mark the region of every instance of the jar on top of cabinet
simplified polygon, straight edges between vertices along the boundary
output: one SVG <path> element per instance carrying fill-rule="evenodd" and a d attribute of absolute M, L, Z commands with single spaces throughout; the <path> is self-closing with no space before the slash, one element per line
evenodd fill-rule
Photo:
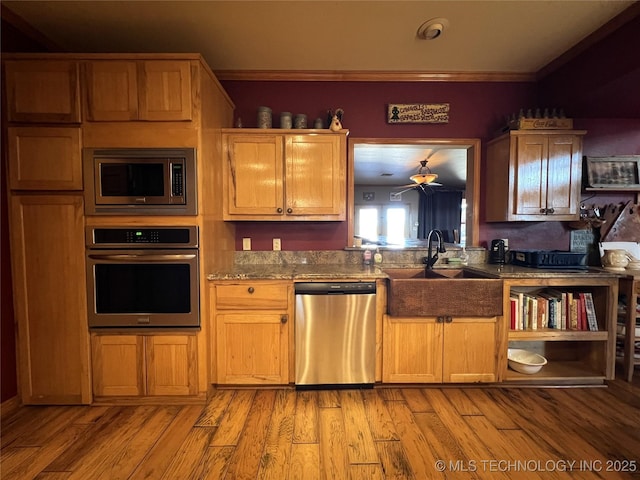
<path fill-rule="evenodd" d="M 257 124 L 258 128 L 262 128 L 267 129 L 272 127 L 272 110 L 268 107 L 262 106 L 258 107 L 257 120 Z"/>

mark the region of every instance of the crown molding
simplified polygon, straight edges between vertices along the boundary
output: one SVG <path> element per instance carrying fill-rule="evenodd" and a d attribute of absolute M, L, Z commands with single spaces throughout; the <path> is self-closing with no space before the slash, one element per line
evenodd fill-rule
<path fill-rule="evenodd" d="M 219 80 L 228 81 L 322 81 L 351 82 L 534 82 L 536 78 L 535 73 L 502 72 L 431 72 L 409 71 L 322 71 L 318 70 L 300 71 L 266 70 L 216 70 L 214 73 Z"/>

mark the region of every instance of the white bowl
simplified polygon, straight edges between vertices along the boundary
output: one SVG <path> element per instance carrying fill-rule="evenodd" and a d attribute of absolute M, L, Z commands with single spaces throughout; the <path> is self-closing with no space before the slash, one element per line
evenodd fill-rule
<path fill-rule="evenodd" d="M 538 354 L 522 349 L 516 349 L 508 348 L 508 361 L 509 367 L 518 372 L 525 374 L 534 374 L 540 371 L 543 366 L 547 364 L 546 358 Z"/>

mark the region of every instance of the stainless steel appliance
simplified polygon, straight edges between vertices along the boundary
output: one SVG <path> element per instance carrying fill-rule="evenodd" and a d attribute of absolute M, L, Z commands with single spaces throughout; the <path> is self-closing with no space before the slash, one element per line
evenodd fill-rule
<path fill-rule="evenodd" d="M 87 260 L 86 265 L 87 277 L 89 328 L 131 327 L 199 327 L 198 229 L 194 226 L 186 227 L 86 227 Z"/>
<path fill-rule="evenodd" d="M 99 149 L 87 148 L 83 151 L 85 195 L 85 214 L 102 214 L 187 215 L 197 215 L 196 166 L 195 149 L 191 148 Z"/>
<path fill-rule="evenodd" d="M 295 382 L 297 386 L 338 385 L 357 385 L 364 386 L 373 385 L 375 378 L 375 299 L 376 291 L 375 282 L 356 282 L 310 283 L 295 283 Z"/>

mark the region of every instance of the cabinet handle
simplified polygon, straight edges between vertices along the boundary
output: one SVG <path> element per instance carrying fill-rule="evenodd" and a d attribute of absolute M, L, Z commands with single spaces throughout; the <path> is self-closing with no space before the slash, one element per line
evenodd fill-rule
<path fill-rule="evenodd" d="M 453 320 L 451 316 L 445 316 L 445 322 L 447 323 L 451 323 Z"/>
<path fill-rule="evenodd" d="M 282 315 L 280 320 L 282 324 L 286 324 L 288 320 L 288 315 Z"/>
<path fill-rule="evenodd" d="M 442 316 L 437 316 L 437 320 L 436 318 L 437 323 L 444 323 L 444 317 Z"/>
<path fill-rule="evenodd" d="M 547 213 L 546 210 L 548 209 L 544 208 L 541 208 L 540 211 L 541 214 L 545 214 Z"/>
<path fill-rule="evenodd" d="M 283 211 L 283 209 L 279 207 L 278 209 L 277 207 L 277 213 L 282 213 Z"/>
<path fill-rule="evenodd" d="M 549 208 L 551 209 L 547 209 L 547 213 L 549 214 L 553 214 L 554 212 L 554 208 Z"/>
<path fill-rule="evenodd" d="M 247 289 L 248 293 L 253 294 L 255 290 L 254 287 L 250 287 Z"/>
<path fill-rule="evenodd" d="M 293 212 L 294 211 L 290 208 L 288 208 L 287 210 L 287 214 L 288 212 L 289 214 Z"/>

